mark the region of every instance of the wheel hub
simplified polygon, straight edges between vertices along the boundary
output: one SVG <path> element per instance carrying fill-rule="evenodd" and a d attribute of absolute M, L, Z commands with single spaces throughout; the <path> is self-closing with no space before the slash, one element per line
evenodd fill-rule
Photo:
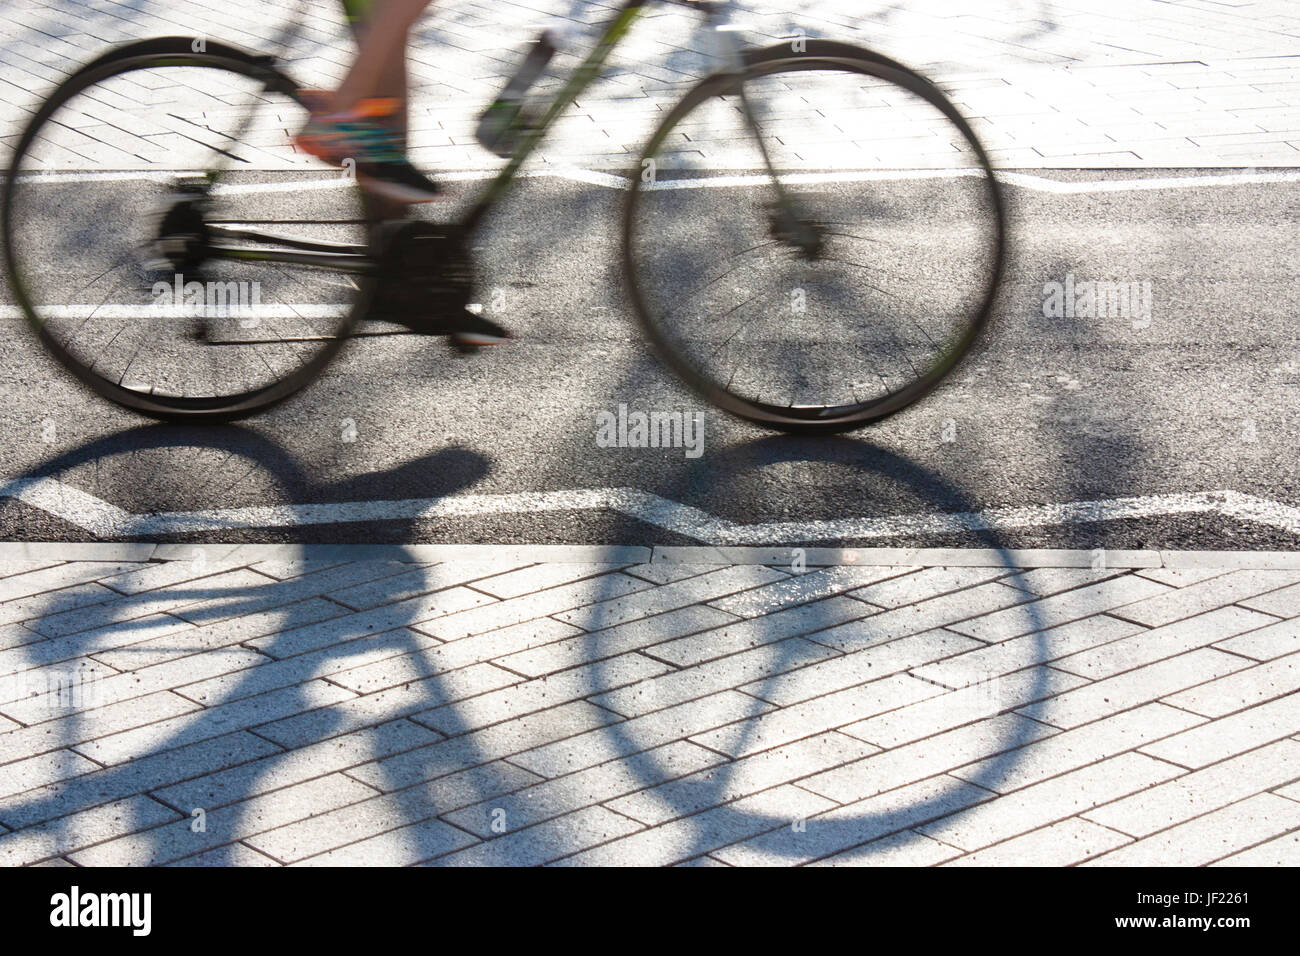
<path fill-rule="evenodd" d="M 179 184 L 169 206 L 160 214 L 158 236 L 156 242 L 159 255 L 176 274 L 195 274 L 209 256 L 211 233 L 205 217 L 208 200 L 208 186 L 206 182 L 184 182 Z"/>
<path fill-rule="evenodd" d="M 827 232 L 825 225 L 778 202 L 769 208 L 769 232 L 772 237 L 792 250 L 801 258 L 810 262 L 818 261 L 825 249 Z"/>

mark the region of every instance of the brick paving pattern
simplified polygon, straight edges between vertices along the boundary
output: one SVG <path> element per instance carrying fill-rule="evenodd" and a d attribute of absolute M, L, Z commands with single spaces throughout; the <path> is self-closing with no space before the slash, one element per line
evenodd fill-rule
<path fill-rule="evenodd" d="M 1221 3 L 1210 0 L 995 0 L 966 8 L 944 0 L 756 0 L 742 4 L 746 39 L 761 46 L 801 35 L 833 37 L 870 46 L 925 72 L 948 90 L 1003 168 L 1294 166 L 1300 145 L 1300 19 L 1291 0 Z M 268 52 L 298 6 L 290 0 L 232 0 L 215 6 L 187 0 L 10 0 L 0 12 L 0 152 L 13 141 L 43 92 L 107 44 L 159 35 L 204 37 Z M 521 46 L 544 24 L 567 20 L 594 24 L 607 18 L 613 1 L 549 0 L 497 3 L 443 0 L 423 22 L 410 59 L 414 89 L 412 156 L 433 168 L 483 168 L 496 162 L 473 141 L 474 119 L 519 62 Z M 694 80 L 710 71 L 710 40 L 689 10 L 656 8 L 616 53 L 606 77 L 563 119 L 534 161 L 544 166 L 626 167 L 655 121 Z M 347 29 L 333 0 L 307 0 L 302 35 L 287 52 L 288 72 L 307 87 L 337 83 L 350 55 Z M 130 114 L 167 101 L 167 89 L 151 89 L 102 107 L 103 125 L 90 132 L 103 148 L 86 150 L 85 165 L 120 169 L 132 126 Z M 706 132 L 696 145 L 706 164 L 731 166 L 730 143 L 709 141 Z M 259 155 L 261 166 L 290 163 L 293 156 Z M 561 74 L 555 71 L 540 86 L 555 89 Z M 557 71 L 578 62 L 571 56 L 559 57 Z"/>
<path fill-rule="evenodd" d="M 717 550 L 595 550 L 554 561 L 523 548 L 438 557 L 418 548 L 369 561 L 326 548 L 302 558 L 257 548 L 110 546 L 93 560 L 60 560 L 61 546 L 9 546 L 0 571 L 0 861 L 7 865 L 624 864 L 1048 865 L 1297 864 L 1300 850 L 1300 565 L 1265 555 L 1138 555 L 1129 565 L 1093 570 L 1075 557 L 981 560 L 977 552 L 917 553 L 910 565 L 875 564 L 870 550 L 816 568 L 720 562 Z"/>

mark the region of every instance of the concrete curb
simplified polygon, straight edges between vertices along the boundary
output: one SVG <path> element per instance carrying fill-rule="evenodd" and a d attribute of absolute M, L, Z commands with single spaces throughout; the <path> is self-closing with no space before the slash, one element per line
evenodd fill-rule
<path fill-rule="evenodd" d="M 209 562 L 246 560 L 249 564 L 265 561 L 383 561 L 422 564 L 453 562 L 580 563 L 631 565 L 651 562 L 708 565 L 790 565 L 800 558 L 805 566 L 822 567 L 838 565 L 1090 568 L 1096 563 L 1108 568 L 1162 568 L 1300 569 L 1300 552 L 1160 551 L 1038 549 L 1034 550 L 990 549 L 821 548 L 673 547 L 546 545 L 481 545 L 203 544 L 0 542 L 0 561 L 44 560 L 53 562 L 76 561 L 152 562 L 205 560 Z"/>

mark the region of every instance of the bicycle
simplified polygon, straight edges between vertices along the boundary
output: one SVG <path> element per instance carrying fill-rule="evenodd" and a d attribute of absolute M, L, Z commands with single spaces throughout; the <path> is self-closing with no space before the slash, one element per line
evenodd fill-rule
<path fill-rule="evenodd" d="M 404 320 L 403 310 L 461 310 L 473 299 L 476 278 L 470 238 L 559 117 L 594 82 L 635 21 L 661 0 L 626 0 L 558 91 L 517 119 L 515 151 L 458 218 L 447 223 L 374 221 L 350 177 L 294 154 L 289 144 L 305 116 L 300 89 L 272 56 L 191 37 L 162 37 L 113 48 L 65 80 L 37 110 L 16 144 L 1 203 L 9 286 L 23 315 L 59 362 L 102 397 L 163 420 L 228 420 L 256 412 L 294 393 L 321 373 L 364 319 Z M 756 49 L 739 43 L 725 1 L 662 0 L 698 10 L 718 43 L 722 68 L 696 83 L 658 125 L 627 178 L 621 238 L 625 294 L 660 360 L 714 406 L 772 429 L 809 432 L 851 430 L 898 411 L 930 392 L 970 349 L 989 319 L 1003 269 L 1006 224 L 1003 201 L 988 155 L 956 106 L 933 83 L 889 58 L 844 42 L 802 37 Z M 280 212 L 267 216 L 265 198 L 275 196 Z"/>

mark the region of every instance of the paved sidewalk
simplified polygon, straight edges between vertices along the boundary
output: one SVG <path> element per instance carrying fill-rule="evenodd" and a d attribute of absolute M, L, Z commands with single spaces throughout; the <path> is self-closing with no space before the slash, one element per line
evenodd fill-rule
<path fill-rule="evenodd" d="M 1300 560 L 1295 554 L 1105 552 L 873 551 L 451 547 L 380 548 L 10 544 L 0 551 L 0 862 L 7 864 L 779 864 L 1296 865 L 1300 858 Z"/>
<path fill-rule="evenodd" d="M 924 71 L 948 89 L 1003 167 L 1294 166 L 1300 144 L 1300 19 L 1292 0 L 1222 3 L 1211 0 L 994 0 L 967 8 L 942 0 L 824 0 L 795 4 L 782 0 L 745 2 L 746 37 L 762 45 L 801 35 L 839 37 L 874 47 Z M 0 12 L 0 152 L 13 141 L 42 92 L 108 43 L 166 34 L 213 38 L 265 51 L 295 5 L 289 0 L 231 0 L 217 5 L 179 0 L 10 0 Z M 556 18 L 602 22 L 614 4 L 567 0 L 492 3 L 444 0 L 424 22 L 411 62 L 416 92 L 412 138 L 417 161 L 444 168 L 480 168 L 496 162 L 472 140 L 473 116 L 491 100 L 519 59 L 521 45 Z M 627 166 L 654 122 L 692 80 L 709 71 L 709 41 L 690 12 L 666 7 L 653 12 L 617 53 L 609 74 L 560 125 L 536 161 L 543 165 Z M 307 86 L 337 83 L 351 46 L 334 0 L 310 0 L 305 36 L 290 52 L 291 73 Z M 167 88 L 142 90 L 139 103 L 113 102 L 121 114 L 104 129 L 102 167 L 134 166 L 115 149 L 134 127 L 129 114 L 167 102 Z M 718 167 L 732 164 L 729 142 L 697 142 L 703 161 Z M 561 56 L 557 66 L 570 68 L 577 60 Z"/>

